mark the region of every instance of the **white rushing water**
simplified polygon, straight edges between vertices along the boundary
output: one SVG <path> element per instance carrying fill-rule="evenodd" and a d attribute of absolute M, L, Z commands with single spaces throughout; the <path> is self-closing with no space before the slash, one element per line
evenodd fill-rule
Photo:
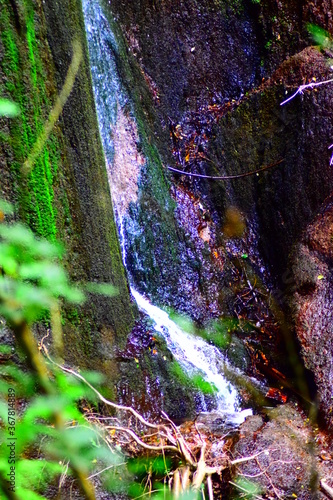
<path fill-rule="evenodd" d="M 249 409 L 240 411 L 238 393 L 234 386 L 223 376 L 223 364 L 227 362 L 223 357 L 222 353 L 214 346 L 209 344 L 199 336 L 192 335 L 184 331 L 173 321 L 169 317 L 167 313 L 151 303 L 132 287 L 131 292 L 135 299 L 140 310 L 146 314 L 152 319 L 155 331 L 162 335 L 166 342 L 169 349 L 186 373 L 190 375 L 200 374 L 204 380 L 213 385 L 217 389 L 216 396 L 216 401 L 217 407 L 215 411 L 225 417 L 227 421 L 236 425 L 242 423 L 247 416 L 252 414 L 252 410 Z"/>
<path fill-rule="evenodd" d="M 223 375 L 223 364 L 226 362 L 221 352 L 214 346 L 209 344 L 199 337 L 185 332 L 170 319 L 167 313 L 154 305 L 132 288 L 131 290 L 140 310 L 150 317 L 157 333 L 163 336 L 169 349 L 186 373 L 190 375 L 200 374 L 203 379 L 216 387 L 216 412 L 222 415 L 232 424 L 239 424 L 253 411 L 249 410 L 240 411 L 238 394 L 235 388 Z M 107 165 L 113 164 L 115 152 L 113 131 L 117 121 L 118 109 L 130 101 L 120 80 L 115 57 L 118 49 L 116 39 L 103 12 L 98 0 L 83 0 L 83 6 L 91 67 L 91 71 L 97 112 L 102 141 Z M 123 222 L 119 216 L 117 220 L 124 266 L 126 267 L 125 233 Z M 115 208 L 117 214 L 121 213 L 114 200 Z"/>

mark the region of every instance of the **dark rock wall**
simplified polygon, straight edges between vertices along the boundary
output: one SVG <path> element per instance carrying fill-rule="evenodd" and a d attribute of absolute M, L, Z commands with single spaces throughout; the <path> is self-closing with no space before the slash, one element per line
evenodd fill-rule
<path fill-rule="evenodd" d="M 91 281 L 112 283 L 119 290 L 117 297 L 112 298 L 90 295 L 86 304 L 81 309 L 66 307 L 64 333 L 67 358 L 75 363 L 101 369 L 107 372 L 113 371 L 112 352 L 114 342 L 123 346 L 133 323 L 133 313 L 124 269 L 122 263 L 108 185 L 103 152 L 101 146 L 92 90 L 81 3 L 77 0 L 66 2 L 29 0 L 12 2 L 0 0 L 0 46 L 1 64 L 0 83 L 1 93 L 19 104 L 22 115 L 11 121 L 1 120 L 2 152 L 0 185 L 2 195 L 14 202 L 21 218 L 29 224 L 36 233 L 52 240 L 59 239 L 64 243 L 67 253 L 65 265 L 73 281 Z M 84 57 L 71 94 L 65 105 L 60 119 L 47 142 L 28 179 L 23 178 L 20 168 L 40 132 L 51 108 L 64 82 L 72 56 L 72 42 L 74 38 L 79 39 L 84 49 Z"/>
<path fill-rule="evenodd" d="M 302 237 L 303 232 L 315 217 L 332 189 L 333 178 L 328 147 L 333 141 L 332 116 L 332 86 L 325 86 L 307 91 L 283 107 L 279 104 L 302 84 L 323 80 L 331 76 L 330 53 L 309 47 L 313 42 L 308 32 L 308 23 L 313 23 L 332 32 L 332 1 L 291 0 L 284 2 L 275 0 L 247 1 L 171 1 L 145 0 L 134 2 L 115 0 L 106 3 L 122 29 L 127 42 L 128 53 L 141 69 L 154 103 L 154 112 L 162 126 L 159 130 L 157 144 L 165 164 L 174 164 L 182 170 L 209 175 L 238 175 L 283 160 L 280 164 L 256 176 L 224 182 L 197 180 L 172 175 L 168 177 L 175 187 L 178 210 L 185 207 L 177 190 L 184 190 L 201 202 L 214 232 L 214 245 L 206 241 L 210 261 L 214 253 L 221 253 L 220 268 L 212 268 L 217 279 L 217 288 L 230 273 L 228 250 L 232 245 L 225 243 L 226 211 L 230 205 L 236 205 L 244 215 L 252 236 L 242 243 L 235 242 L 234 251 L 250 253 L 251 247 L 259 252 L 255 273 L 258 277 L 264 268 L 268 269 L 283 307 L 288 301 L 284 293 L 287 287 L 295 291 L 296 275 L 290 269 L 290 256 L 294 246 Z M 322 344 L 318 333 L 318 352 L 311 347 L 310 334 L 299 336 L 307 366 L 315 373 L 320 399 L 329 421 L 330 417 L 329 397 L 332 351 L 330 347 L 331 329 L 329 306 L 330 288 L 321 284 L 326 291 L 319 299 L 326 305 L 322 311 L 325 320 L 310 314 L 312 322 L 317 322 L 318 332 L 325 328 L 326 336 Z M 200 148 L 196 149 L 197 159 L 192 154 L 190 139 L 183 138 L 190 133 L 201 138 Z M 319 361 L 322 345 L 327 352 L 327 363 Z M 196 257 L 197 245 L 193 245 L 191 257 Z M 152 251 L 161 266 L 160 253 Z M 151 199 L 145 206 L 153 212 Z M 205 261 L 198 259 L 199 267 L 205 267 Z M 184 229 L 184 216 L 178 216 Z M 222 311 L 224 298 L 218 298 Z M 201 273 L 201 284 L 208 277 Z M 168 145 L 168 126 L 172 131 Z M 302 298 L 296 307 L 302 307 Z M 190 230 L 184 237 L 189 240 Z M 179 255 L 176 247 L 176 263 Z M 175 157 L 170 159 L 172 149 Z M 146 281 L 148 290 L 150 277 Z"/>
<path fill-rule="evenodd" d="M 303 234 L 300 242 L 295 249 L 292 260 L 294 281 L 293 294 L 293 308 L 296 331 L 301 347 L 306 367 L 313 372 L 318 389 L 318 396 L 320 407 L 323 411 L 331 431 L 333 429 L 332 410 L 333 412 L 332 393 L 333 359 L 333 319 L 332 314 L 333 292 L 332 260 L 333 242 L 333 212 L 332 195 L 325 202 L 319 213 Z"/>
<path fill-rule="evenodd" d="M 284 60 L 305 48 L 311 42 L 306 23 L 318 23 L 329 29 L 330 9 L 322 3 L 293 1 L 281 2 L 266 0 L 261 2 L 233 1 L 198 2 L 194 0 L 171 2 L 157 2 L 150 0 L 130 3 L 116 0 L 110 7 L 123 28 L 129 48 L 141 67 L 154 92 L 157 112 L 167 127 L 169 121 L 182 124 L 189 113 L 201 113 L 203 106 L 235 100 L 246 94 L 238 108 L 226 115 L 210 133 L 210 143 L 205 148 L 212 163 L 201 162 L 196 172 L 209 175 L 231 175 L 243 173 L 283 159 L 284 163 L 272 172 L 268 172 L 257 179 L 237 180 L 231 183 L 215 185 L 208 181 L 194 181 L 190 187 L 203 198 L 217 214 L 222 228 L 224 221 L 223 213 L 228 204 L 236 203 L 253 218 L 254 212 L 259 220 L 259 232 L 267 263 L 274 268 L 276 274 L 283 272 L 293 240 L 307 224 L 330 191 L 332 181 L 327 161 L 329 157 L 328 146 L 332 137 L 330 121 L 330 90 L 322 89 L 303 100 L 299 98 L 283 108 L 279 106 L 284 97 L 304 82 L 328 77 L 330 71 L 324 58 L 314 51 L 296 57 L 281 67 L 266 86 L 261 79 L 271 77 Z"/>
<path fill-rule="evenodd" d="M 256 41 L 255 27 L 245 4 L 241 1 L 228 2 L 218 1 L 181 0 L 162 2 L 150 0 L 135 2 L 116 1 L 110 3 L 110 7 L 124 27 L 130 49 L 156 87 L 158 93 L 163 114 L 175 120 L 179 119 L 184 111 L 190 108 L 195 108 L 205 99 L 229 99 L 239 96 L 258 81 L 260 64 L 260 57 Z"/>
<path fill-rule="evenodd" d="M 255 217 L 258 222 L 257 231 L 261 251 L 266 263 L 270 265 L 274 275 L 281 278 L 286 268 L 289 253 L 294 243 L 332 189 L 333 180 L 328 147 L 333 136 L 331 109 L 333 93 L 329 86 L 296 98 L 288 104 L 280 107 L 280 103 L 298 87 L 298 82 L 324 79 L 328 78 L 330 73 L 325 59 L 316 48 L 308 48 L 284 62 L 271 79 L 261 86 L 233 112 L 228 114 L 219 122 L 214 131 L 215 138 L 211 142 L 210 156 L 221 174 L 233 175 L 254 170 L 260 166 L 270 165 L 283 159 L 282 163 L 267 171 L 251 177 L 233 180 L 228 182 L 235 203 L 251 218 Z M 209 167 L 208 174 L 214 175 L 214 169 Z M 221 187 L 221 196 L 225 187 Z M 223 221 L 223 206 L 221 215 Z"/>

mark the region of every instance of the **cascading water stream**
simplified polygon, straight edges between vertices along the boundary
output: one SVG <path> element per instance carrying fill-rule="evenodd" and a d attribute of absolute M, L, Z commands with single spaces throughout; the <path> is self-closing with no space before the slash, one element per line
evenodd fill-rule
<path fill-rule="evenodd" d="M 113 134 L 117 121 L 117 116 L 121 108 L 130 102 L 120 80 L 115 57 L 118 52 L 117 41 L 103 12 L 98 0 L 83 0 L 83 6 L 90 58 L 93 84 L 100 131 L 108 170 L 111 172 L 115 154 Z M 217 389 L 216 402 L 217 412 L 222 414 L 230 423 L 237 424 L 241 423 L 252 410 L 246 410 L 240 411 L 238 392 L 223 376 L 223 365 L 226 361 L 220 351 L 214 346 L 209 344 L 199 337 L 186 333 L 169 318 L 168 314 L 152 304 L 132 287 L 131 291 L 140 310 L 150 317 L 157 332 L 164 337 L 168 347 L 177 361 L 188 374 L 199 374 Z M 126 268 L 125 234 L 122 217 L 121 193 L 114 193 L 115 185 L 110 185 L 111 189 L 120 238 L 123 261 Z M 111 175 L 108 180 L 113 180 Z"/>
<path fill-rule="evenodd" d="M 154 329 L 163 336 L 167 343 L 169 349 L 186 372 L 190 375 L 194 375 L 200 373 L 206 381 L 216 388 L 216 401 L 217 407 L 215 411 L 224 415 L 229 423 L 240 424 L 248 414 L 252 414 L 251 410 L 239 411 L 239 399 L 237 391 L 232 385 L 223 375 L 223 366 L 226 361 L 219 350 L 214 346 L 209 344 L 201 338 L 183 331 L 176 323 L 171 320 L 166 312 L 153 305 L 137 291 L 131 287 L 131 291 L 141 311 L 145 312 L 154 321 Z"/>

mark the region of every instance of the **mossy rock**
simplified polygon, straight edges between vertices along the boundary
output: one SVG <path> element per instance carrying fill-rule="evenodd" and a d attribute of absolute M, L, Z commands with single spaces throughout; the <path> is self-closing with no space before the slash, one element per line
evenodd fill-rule
<path fill-rule="evenodd" d="M 61 240 L 67 250 L 64 264 L 74 282 L 111 282 L 118 290 L 118 295 L 112 299 L 91 294 L 86 306 L 67 314 L 64 329 L 66 356 L 72 363 L 106 370 L 114 343 L 124 344 L 133 324 L 134 316 L 118 241 L 97 121 L 92 88 L 81 2 L 76 0 L 61 4 L 56 1 L 40 2 L 36 0 L 14 1 L 0 0 L 0 44 L 1 60 L 0 87 L 3 95 L 15 101 L 20 107 L 20 116 L 10 121 L 1 119 L 0 128 L 9 141 L 3 143 L 1 191 L 6 198 L 15 203 L 19 215 L 37 234 L 50 240 Z M 63 85 L 73 55 L 72 42 L 77 38 L 82 44 L 84 55 L 74 86 L 58 123 L 54 128 L 28 177 L 23 176 L 21 168 L 42 130 L 49 113 Z"/>

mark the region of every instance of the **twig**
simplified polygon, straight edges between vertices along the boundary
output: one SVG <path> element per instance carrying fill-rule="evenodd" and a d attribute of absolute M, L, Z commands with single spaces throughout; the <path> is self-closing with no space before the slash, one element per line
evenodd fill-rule
<path fill-rule="evenodd" d="M 179 498 L 180 494 L 181 486 L 179 469 L 178 469 L 174 472 L 173 479 L 173 495 L 175 499 Z"/>
<path fill-rule="evenodd" d="M 181 468 L 181 478 L 182 488 L 183 492 L 187 491 L 189 487 L 190 481 L 190 467 L 188 466 Z"/>
<path fill-rule="evenodd" d="M 281 106 L 292 100 L 294 98 L 299 94 L 302 94 L 305 89 L 309 88 L 313 88 L 321 85 L 326 84 L 333 82 L 333 79 L 329 79 L 329 80 L 318 82 L 312 82 L 308 84 L 302 85 L 300 86 L 294 94 L 279 104 Z"/>
<path fill-rule="evenodd" d="M 161 431 L 161 430 L 165 431 L 171 441 L 176 446 L 176 441 L 172 437 L 168 429 L 164 425 L 158 424 L 153 424 L 148 421 L 143 417 L 136 411 L 131 407 L 126 406 L 117 404 L 107 399 L 80 374 L 73 370 L 65 367 L 57 363 L 51 358 L 45 345 L 42 345 L 42 347 L 48 360 L 53 364 L 63 371 L 72 375 L 84 382 L 98 397 L 103 403 L 116 409 L 122 411 L 126 411 L 131 413 L 142 423 L 148 427 Z"/>
<path fill-rule="evenodd" d="M 254 474 L 238 473 L 238 475 L 244 477 L 252 479 L 260 477 L 265 474 L 269 472 L 267 471 L 274 465 L 278 463 L 282 463 L 283 465 L 294 464 L 298 463 L 300 462 L 290 461 L 286 461 L 279 459 L 281 460 L 275 460 L 269 463 L 269 465 L 263 471 L 260 467 L 258 459 L 257 461 L 258 465 L 261 471 L 260 473 Z"/>
<path fill-rule="evenodd" d="M 177 442 L 181 449 L 181 451 L 184 457 L 189 464 L 193 466 L 195 465 L 195 461 L 193 457 L 192 456 L 191 452 L 182 436 L 177 427 L 163 410 L 162 412 L 162 416 L 169 422 L 175 433 L 177 438 Z"/>
<path fill-rule="evenodd" d="M 206 443 L 203 443 L 201 450 L 200 458 L 197 464 L 197 469 L 194 475 L 193 480 L 193 485 L 192 485 L 194 490 L 199 490 L 200 487 L 203 482 L 205 477 L 207 473 L 207 469 L 205 461 L 205 459 Z"/>
<path fill-rule="evenodd" d="M 89 476 L 88 479 L 91 479 L 95 477 L 112 468 L 118 467 L 123 465 L 127 465 L 127 463 L 125 462 L 117 464 L 113 464 L 105 468 L 100 471 Z"/>
<path fill-rule="evenodd" d="M 280 164 L 285 160 L 283 159 L 282 159 L 278 161 L 261 168 L 253 171 L 235 175 L 227 176 L 211 176 L 200 174 L 192 173 L 180 170 L 173 167 L 167 166 L 169 170 L 180 174 L 189 176 L 214 180 L 230 180 L 235 179 L 242 178 L 254 175 L 267 170 L 276 166 Z"/>
<path fill-rule="evenodd" d="M 60 477 L 58 490 L 60 491 L 62 487 L 65 482 L 65 478 L 66 479 L 69 466 L 69 462 L 67 461 L 65 465 L 64 463 L 64 469 Z"/>
<path fill-rule="evenodd" d="M 266 455 L 269 454 L 268 450 L 263 450 L 252 456 L 243 457 L 239 459 L 235 459 L 231 461 L 232 466 L 233 465 L 236 465 L 250 461 L 255 459 L 262 454 L 265 453 Z"/>
<path fill-rule="evenodd" d="M 320 482 L 320 486 L 323 491 L 329 498 L 333 500 L 333 488 L 328 485 L 324 479 L 323 478 Z"/>
<path fill-rule="evenodd" d="M 213 488 L 211 475 L 208 475 L 207 480 L 207 484 L 208 494 L 209 500 L 214 500 Z"/>
<path fill-rule="evenodd" d="M 270 476 L 268 475 L 267 470 L 263 470 L 259 460 L 256 460 L 257 464 L 259 468 L 263 473 L 273 490 L 276 497 L 280 500 L 282 500 L 282 498 L 274 484 Z"/>
<path fill-rule="evenodd" d="M 106 429 L 115 430 L 115 431 L 124 432 L 128 434 L 141 446 L 146 449 L 158 451 L 162 451 L 162 449 L 165 449 L 177 452 L 179 452 L 179 450 L 176 446 L 166 445 L 151 445 L 147 444 L 143 441 L 130 429 L 126 427 L 107 426 Z"/>
<path fill-rule="evenodd" d="M 148 492 L 144 493 L 141 495 L 137 497 L 136 496 L 134 500 L 137 500 L 151 494 L 156 492 L 160 492 L 160 490 L 156 489 L 157 490 L 152 490 Z"/>

